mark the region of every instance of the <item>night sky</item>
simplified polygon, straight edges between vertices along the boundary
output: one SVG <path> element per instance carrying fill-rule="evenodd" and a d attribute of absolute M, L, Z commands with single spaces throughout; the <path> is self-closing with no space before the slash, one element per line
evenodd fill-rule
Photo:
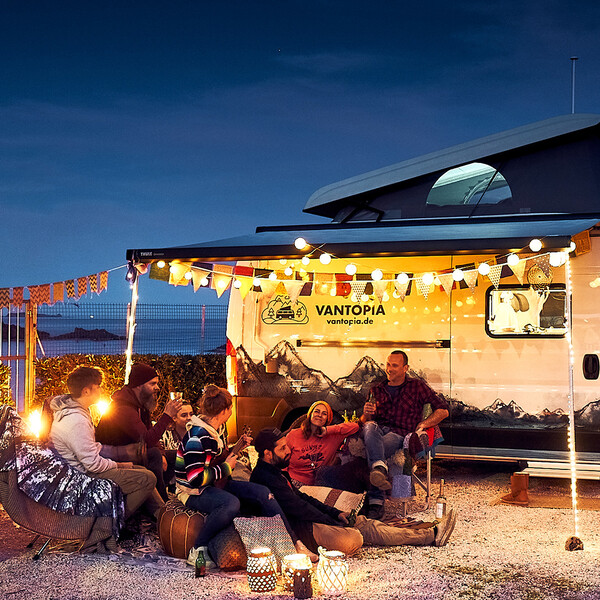
<path fill-rule="evenodd" d="M 577 55 L 576 113 L 600 113 L 600 3 L 594 0 L 571 3 L 556 0 L 504 1 L 500 3 L 372 0 L 274 1 L 33 1 L 14 0 L 0 3 L 0 200 L 2 265 L 0 287 L 35 285 L 83 276 L 125 264 L 125 249 L 184 245 L 253 232 L 260 225 L 326 222 L 301 212 L 307 199 L 318 188 L 355 175 L 493 133 L 571 112 L 571 56 Z M 142 278 L 140 302 L 216 302 L 215 293 L 172 287 Z M 128 301 L 124 269 L 110 274 L 108 291 L 98 301 Z"/>

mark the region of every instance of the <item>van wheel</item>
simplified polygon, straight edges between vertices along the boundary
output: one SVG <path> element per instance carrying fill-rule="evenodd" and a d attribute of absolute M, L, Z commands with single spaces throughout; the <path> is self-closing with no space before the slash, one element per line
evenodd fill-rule
<path fill-rule="evenodd" d="M 282 423 L 281 428 L 281 432 L 287 432 L 289 429 L 298 428 L 306 415 L 308 407 L 304 407 L 302 408 L 298 408 L 291 411 L 287 414 Z"/>

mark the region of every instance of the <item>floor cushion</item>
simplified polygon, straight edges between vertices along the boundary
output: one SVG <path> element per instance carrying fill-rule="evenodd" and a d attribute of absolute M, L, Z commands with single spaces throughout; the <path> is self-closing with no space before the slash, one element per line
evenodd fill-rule
<path fill-rule="evenodd" d="M 183 558 L 187 559 L 189 551 L 194 545 L 195 540 L 204 524 L 204 514 L 185 507 L 179 500 L 173 499 L 168 501 L 160 511 L 158 516 L 157 523 L 158 531 L 161 544 L 165 553 L 176 558 Z"/>

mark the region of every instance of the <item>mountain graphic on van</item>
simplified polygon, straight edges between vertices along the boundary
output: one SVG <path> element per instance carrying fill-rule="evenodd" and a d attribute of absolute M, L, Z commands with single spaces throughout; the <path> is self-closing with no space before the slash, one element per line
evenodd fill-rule
<path fill-rule="evenodd" d="M 305 324 L 309 322 L 308 312 L 305 305 L 301 302 L 297 301 L 293 303 L 288 295 L 278 294 L 275 298 L 271 299 L 261 313 L 261 318 L 262 322 L 269 325 L 276 324 Z"/>

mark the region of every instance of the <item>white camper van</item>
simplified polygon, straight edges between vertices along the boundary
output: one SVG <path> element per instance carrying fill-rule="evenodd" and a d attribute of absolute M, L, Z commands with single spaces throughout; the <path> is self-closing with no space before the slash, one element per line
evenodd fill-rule
<path fill-rule="evenodd" d="M 600 308 L 600 243 L 596 241 L 600 216 L 600 116 L 568 115 L 506 132 L 369 173 L 318 190 L 308 201 L 304 211 L 331 219 L 327 224 L 260 228 L 252 235 L 179 248 L 130 250 L 127 257 L 135 261 L 172 260 L 214 272 L 210 265 L 234 261 L 228 323 L 228 382 L 235 395 L 237 424 L 259 427 L 269 421 L 285 428 L 317 399 L 326 399 L 338 414 L 360 414 L 370 386 L 382 379 L 386 355 L 395 348 L 407 351 L 412 374 L 423 378 L 450 402 L 451 414 L 441 425 L 445 441 L 439 452 L 447 456 L 513 460 L 566 460 L 569 401 L 574 401 L 577 452 L 580 462 L 600 462 Z"/>

